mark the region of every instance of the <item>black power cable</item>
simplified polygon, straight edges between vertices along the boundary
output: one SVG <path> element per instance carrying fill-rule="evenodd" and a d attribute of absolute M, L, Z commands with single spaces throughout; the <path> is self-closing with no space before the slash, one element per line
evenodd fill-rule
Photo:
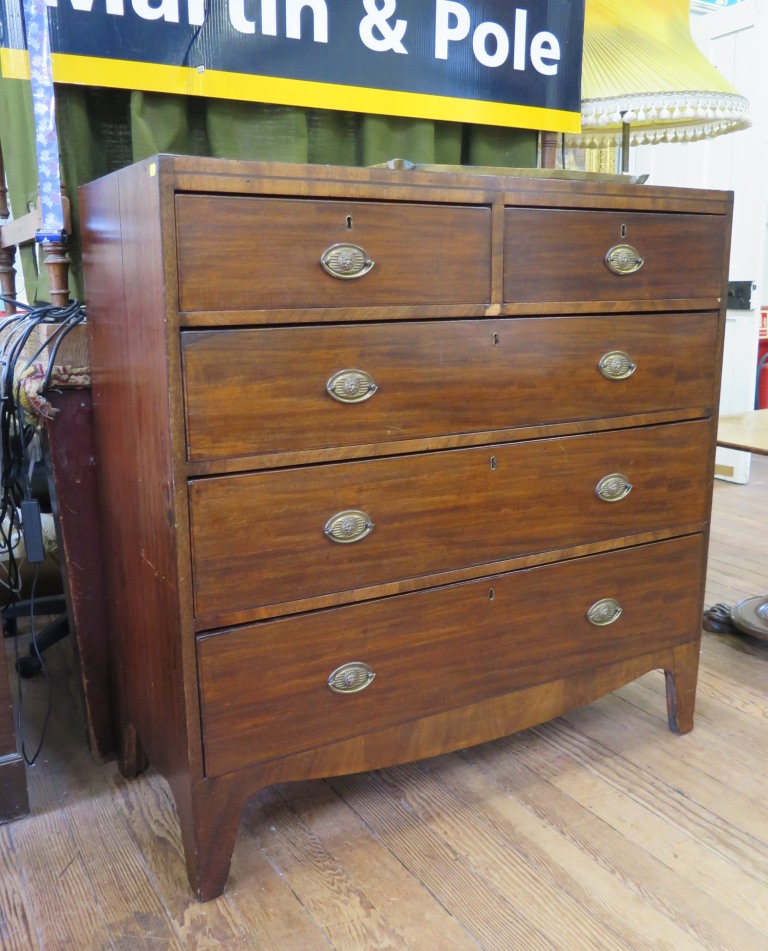
<path fill-rule="evenodd" d="M 17 639 L 15 644 L 18 691 L 17 726 L 24 758 L 30 766 L 35 762 L 43 746 L 51 710 L 51 684 L 38 646 L 35 622 L 35 592 L 40 564 L 45 558 L 39 504 L 32 496 L 31 474 L 34 461 L 28 450 L 36 432 L 35 422 L 27 418 L 20 396 L 24 373 L 48 350 L 46 372 L 42 382 L 42 392 L 49 386 L 56 355 L 66 335 L 85 318 L 85 307 L 74 300 L 64 309 L 52 305 L 28 306 L 0 294 L 0 300 L 15 305 L 19 312 L 0 321 L 0 338 L 3 342 L 0 348 L 0 544 L 7 558 L 7 583 L 12 603 L 17 602 L 22 588 L 21 566 L 15 552 L 20 538 L 24 538 L 27 561 L 35 565 L 30 597 L 31 652 L 38 663 L 48 685 L 48 702 L 37 748 L 31 755 L 27 751 L 22 720 L 23 698 Z M 52 334 L 28 357 L 23 355 L 33 334 L 40 325 L 55 325 Z"/>

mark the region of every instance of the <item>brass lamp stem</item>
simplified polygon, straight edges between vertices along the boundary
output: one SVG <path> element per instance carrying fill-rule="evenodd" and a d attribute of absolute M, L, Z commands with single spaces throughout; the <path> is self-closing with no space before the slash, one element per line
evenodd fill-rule
<path fill-rule="evenodd" d="M 629 157 L 630 135 L 630 123 L 624 120 L 625 112 L 621 112 L 622 126 L 621 151 L 621 172 L 626 174 L 629 170 Z"/>

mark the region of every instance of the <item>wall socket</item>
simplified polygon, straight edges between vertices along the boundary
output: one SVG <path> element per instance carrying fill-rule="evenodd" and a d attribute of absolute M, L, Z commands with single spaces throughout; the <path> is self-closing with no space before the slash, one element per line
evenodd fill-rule
<path fill-rule="evenodd" d="M 730 281 L 728 287 L 727 310 L 753 310 L 752 295 L 756 289 L 756 285 L 750 281 Z"/>

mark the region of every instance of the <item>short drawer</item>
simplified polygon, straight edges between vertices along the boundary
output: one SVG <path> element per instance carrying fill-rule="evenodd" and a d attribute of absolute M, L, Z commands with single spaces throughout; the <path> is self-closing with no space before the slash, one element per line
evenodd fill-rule
<path fill-rule="evenodd" d="M 182 336 L 188 454 L 191 462 L 334 447 L 349 447 L 558 422 L 677 409 L 709 409 L 714 401 L 717 313 L 454 321 L 184 332 Z"/>
<path fill-rule="evenodd" d="M 510 208 L 505 211 L 504 266 L 504 300 L 512 303 L 665 299 L 719 298 L 723 291 L 723 257 L 727 238 L 726 221 L 720 216 L 702 214 L 636 213 L 528 208 Z"/>
<path fill-rule="evenodd" d="M 198 650 L 206 772 L 213 775 L 306 750 L 619 661 L 694 639 L 700 632 L 703 541 L 699 535 L 383 600 L 277 620 L 199 639 Z M 358 688 L 357 692 L 337 693 L 327 685 L 334 671 L 336 689 Z"/>
<path fill-rule="evenodd" d="M 400 203 L 183 195 L 176 198 L 180 309 L 184 311 L 340 307 L 453 303 L 482 304 L 490 300 L 491 216 L 489 207 Z"/>
<path fill-rule="evenodd" d="M 226 617 L 229 613 L 495 562 L 520 555 L 703 522 L 708 515 L 709 491 L 702 473 L 710 451 L 711 423 L 695 422 L 529 442 L 195 480 L 189 484 L 196 616 Z M 603 493 L 622 495 L 627 484 L 632 489 L 614 501 L 606 501 L 596 493 L 601 482 Z"/>

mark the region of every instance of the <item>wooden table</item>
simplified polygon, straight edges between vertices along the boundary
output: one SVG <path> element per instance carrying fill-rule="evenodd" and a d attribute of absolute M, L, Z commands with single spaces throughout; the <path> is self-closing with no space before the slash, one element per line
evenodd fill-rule
<path fill-rule="evenodd" d="M 768 455 L 768 408 L 740 413 L 726 415 L 720 417 L 718 428 L 717 445 L 724 447 L 756 453 L 763 455 Z"/>
<path fill-rule="evenodd" d="M 719 446 L 761 454 L 768 455 L 768 409 L 763 409 L 721 416 L 719 420 L 717 442 Z M 756 596 L 741 601 L 731 608 L 731 620 L 738 629 L 753 636 L 768 640 L 768 596 Z"/>

